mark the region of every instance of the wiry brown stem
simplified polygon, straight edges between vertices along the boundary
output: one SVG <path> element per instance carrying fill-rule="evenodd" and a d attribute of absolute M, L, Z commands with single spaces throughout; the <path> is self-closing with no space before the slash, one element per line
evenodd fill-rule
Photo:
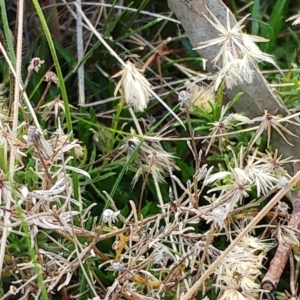
<path fill-rule="evenodd" d="M 280 244 L 282 245 L 279 245 L 275 254 L 271 262 L 270 261 L 270 266 L 261 283 L 261 287 L 266 290 L 272 291 L 276 288 L 281 276 L 289 257 L 290 253 L 293 247 L 289 245 Z M 297 229 L 300 224 L 300 192 L 299 192 L 294 202 L 292 215 L 290 220 L 288 223 L 289 227 Z"/>

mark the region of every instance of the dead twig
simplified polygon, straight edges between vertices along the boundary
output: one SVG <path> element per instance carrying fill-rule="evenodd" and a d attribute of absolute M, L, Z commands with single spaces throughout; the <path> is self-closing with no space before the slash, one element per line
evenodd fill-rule
<path fill-rule="evenodd" d="M 270 266 L 262 281 L 261 286 L 264 290 L 272 291 L 276 288 L 281 276 L 289 257 L 292 247 L 291 245 L 286 245 L 282 244 L 279 245 L 275 254 L 271 262 L 270 261 Z M 292 216 L 289 222 L 288 221 L 288 226 L 294 229 L 298 229 L 300 222 L 300 191 L 294 201 Z"/>

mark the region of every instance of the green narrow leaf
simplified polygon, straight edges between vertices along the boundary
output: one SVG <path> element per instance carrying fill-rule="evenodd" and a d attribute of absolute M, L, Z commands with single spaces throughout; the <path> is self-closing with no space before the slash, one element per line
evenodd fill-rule
<path fill-rule="evenodd" d="M 260 0 L 255 0 L 253 5 L 252 8 L 251 17 L 253 21 L 252 20 L 251 29 L 251 34 L 254 35 L 258 35 L 259 33 L 259 28 L 260 26 L 258 21 L 259 21 L 262 19 L 263 13 L 260 8 Z"/>
<path fill-rule="evenodd" d="M 263 37 L 270 39 L 270 42 L 268 43 L 263 44 L 262 47 L 263 51 L 268 52 L 268 53 L 274 49 L 279 34 L 285 22 L 284 16 L 286 11 L 288 7 L 289 1 L 287 0 L 279 0 L 273 8 L 273 9 L 268 22 L 268 26 L 264 27 L 261 27 L 261 33 Z"/>
<path fill-rule="evenodd" d="M 13 66 L 15 67 L 16 65 L 16 57 L 13 44 L 12 37 L 8 20 L 7 16 L 7 12 L 6 8 L 5 1 L 0 1 L 1 14 L 1 18 L 2 24 L 4 31 L 6 41 L 8 50 L 8 54 Z"/>
<path fill-rule="evenodd" d="M 41 7 L 38 0 L 32 0 L 33 4 L 35 8 L 37 14 L 40 20 L 43 31 L 47 40 L 52 57 L 59 80 L 61 92 L 62 97 L 65 109 L 65 116 L 67 124 L 68 133 L 71 134 L 70 139 L 72 142 L 73 138 L 73 131 L 71 115 L 67 92 L 62 72 L 56 51 L 54 44 L 48 25 Z M 72 177 L 74 196 L 75 199 L 79 199 L 79 195 L 78 176 L 74 171 Z M 71 151 L 71 155 L 75 158 L 75 152 L 73 148 Z M 76 167 L 74 159 L 73 161 L 72 159 L 71 164 L 74 167 Z"/>

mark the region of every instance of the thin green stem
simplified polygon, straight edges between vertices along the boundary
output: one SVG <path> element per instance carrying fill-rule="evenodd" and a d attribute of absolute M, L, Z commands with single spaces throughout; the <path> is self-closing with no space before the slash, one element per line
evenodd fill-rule
<path fill-rule="evenodd" d="M 45 36 L 47 40 L 52 57 L 60 84 L 61 94 L 63 101 L 65 109 L 65 117 L 66 119 L 68 132 L 70 135 L 71 142 L 74 138 L 73 135 L 73 131 L 71 113 L 68 98 L 66 87 L 64 82 L 64 78 L 62 72 L 54 44 L 47 22 L 44 15 L 38 0 L 33 0 L 33 3 L 42 26 Z M 80 199 L 79 188 L 78 176 L 76 172 L 73 172 L 72 177 L 74 195 L 75 199 Z M 71 155 L 75 158 L 75 152 L 73 148 L 71 151 Z M 71 164 L 74 168 L 76 165 L 74 160 L 72 160 Z"/>

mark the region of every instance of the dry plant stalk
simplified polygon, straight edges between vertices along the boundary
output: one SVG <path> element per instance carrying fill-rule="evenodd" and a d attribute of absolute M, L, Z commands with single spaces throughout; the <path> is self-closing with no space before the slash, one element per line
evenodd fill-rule
<path fill-rule="evenodd" d="M 300 178 L 300 170 L 295 175 L 289 182 L 289 184 L 285 188 L 281 189 L 255 217 L 225 250 L 209 267 L 206 271 L 195 283 L 187 292 L 183 297 L 182 300 L 191 300 L 204 283 L 208 277 L 221 263 L 228 254 L 246 234 L 250 232 L 263 218 L 294 186 L 299 182 Z"/>
<path fill-rule="evenodd" d="M 272 291 L 276 288 L 281 276 L 289 257 L 292 247 L 291 245 L 280 244 L 278 247 L 276 252 L 272 260 L 271 260 L 269 268 L 262 281 L 261 287 L 266 290 Z M 298 229 L 300 224 L 300 194 L 299 192 L 294 201 L 293 206 L 293 210 L 291 218 L 287 225 L 291 228 Z"/>
<path fill-rule="evenodd" d="M 221 35 L 207 19 L 211 17 L 210 12 L 217 16 L 220 23 L 226 28 L 228 20 L 232 28 L 238 23 L 235 18 L 221 0 L 193 0 L 189 1 L 185 0 L 168 0 L 169 7 L 173 11 L 177 18 L 181 23 L 186 32 L 193 47 L 197 48 L 200 42 L 205 42 L 216 38 Z M 237 112 L 246 113 L 248 118 L 253 118 L 267 110 L 271 114 L 289 115 L 285 106 L 278 100 L 270 89 L 267 82 L 258 69 L 252 71 L 252 83 L 240 83 L 232 89 L 227 89 L 226 92 L 230 99 L 234 99 L 237 94 L 242 93 L 241 98 L 236 102 L 234 106 Z M 297 150 L 300 146 L 300 140 L 297 136 L 300 136 L 300 128 L 291 127 L 296 136 L 289 140 L 295 146 L 286 145 L 285 141 L 281 139 L 272 142 L 272 146 L 278 149 L 279 153 L 283 153 L 287 156 L 299 157 Z M 208 47 L 196 50 L 200 56 L 208 60 L 207 66 L 210 71 L 215 72 L 217 69 L 209 62 L 213 61 L 220 51 L 221 45 L 216 44 L 212 47 Z M 295 166 L 292 164 L 286 167 L 290 174 L 293 174 Z M 215 64 L 221 69 L 223 68 L 219 61 Z"/>
<path fill-rule="evenodd" d="M 104 209 L 99 227 L 96 220 L 89 224 L 91 205 L 81 214 L 81 203 L 72 197 L 71 170 L 91 179 L 85 171 L 68 165 L 71 159 L 70 150 L 81 150 L 76 140 L 70 141 L 69 136 L 63 133 L 59 111 L 64 113 L 64 108 L 58 96 L 52 101 L 42 106 L 47 117 L 52 109 L 59 128 L 50 139 L 44 138 L 42 131 L 30 126 L 27 138 L 28 145 L 34 149 L 30 155 L 36 163 L 34 170 L 41 180 L 41 184 L 31 191 L 24 187 L 20 194 L 23 221 L 13 208 L 20 203 L 13 202 L 8 220 L 0 221 L 0 227 L 11 230 L 15 234 L 20 234 L 18 227 L 24 223 L 32 230 L 30 237 L 33 242 L 41 271 L 41 280 L 49 293 L 62 290 L 63 298 L 69 298 L 69 292 L 76 297 L 71 289 L 76 274 L 80 267 L 87 283 L 87 291 L 93 300 L 108 299 L 163 299 L 167 293 L 172 292 L 175 299 L 191 299 L 201 288 L 205 280 L 212 272 L 216 271 L 218 278 L 213 285 L 220 290 L 221 299 L 237 299 L 232 297 L 224 297 L 224 287 L 235 287 L 239 284 L 221 265 L 226 259 L 231 258 L 241 266 L 241 256 L 254 259 L 243 260 L 255 270 L 255 278 L 263 266 L 255 262 L 273 247 L 258 238 L 247 234 L 298 181 L 300 177 L 299 171 L 290 181 L 286 172 L 282 172 L 285 177 L 278 170 L 286 161 L 291 162 L 290 158 L 282 159 L 276 155 L 263 155 L 256 150 L 250 155 L 251 149 L 240 148 L 239 154 L 235 153 L 236 149 L 231 148 L 230 157 L 234 163 L 223 170 L 212 174 L 213 168 L 201 162 L 204 153 L 198 151 L 194 136 L 194 129 L 191 125 L 189 106 L 194 102 L 188 95 L 182 94 L 192 142 L 188 146 L 195 161 L 195 172 L 192 180 L 184 184 L 172 174 L 172 169 L 177 169 L 173 155 L 163 149 L 159 142 L 160 136 L 155 136 L 158 140 L 141 141 L 135 136 L 128 138 L 118 151 L 131 155 L 138 146 L 133 164 L 138 170 L 133 182 L 138 181 L 138 175 L 145 175 L 145 186 L 150 173 L 153 177 L 161 212 L 149 218 L 140 217 L 134 202 L 130 200 L 131 210 L 126 219 L 122 214 L 121 209 L 107 193 L 103 192 L 111 203 L 111 209 Z M 229 139 L 223 139 L 235 125 L 251 124 L 256 121 L 262 124 L 256 131 L 255 140 L 268 127 L 268 138 L 273 129 L 289 134 L 281 122 L 290 122 L 288 118 L 277 118 L 270 113 L 251 120 L 244 116 L 236 114 L 227 114 L 230 105 L 222 107 L 219 120 L 210 124 L 212 131 L 206 138 L 209 142 L 209 149 L 217 139 L 220 146 L 226 142 L 230 145 Z M 235 215 L 234 208 L 242 203 L 252 186 L 256 189 L 257 198 L 268 195 L 279 189 L 278 193 L 256 216 L 243 231 L 243 223 L 233 234 L 228 236 L 232 242 L 224 252 L 216 248 L 212 244 L 213 236 L 228 226 L 232 226 L 229 219 Z M 144 79 L 132 80 L 131 76 L 140 77 L 133 65 L 119 61 L 125 69 L 119 75 L 128 72 L 129 77 L 121 82 L 126 96 L 126 87 L 130 87 L 128 100 L 136 96 L 136 100 L 142 100 L 139 91 L 144 91 L 144 103 L 135 106 L 140 112 L 147 108 L 150 94 L 154 93 Z M 35 299 L 40 299 L 40 292 L 32 262 L 15 258 L 14 267 L 26 275 L 18 286 L 11 286 L 10 293 L 14 295 L 23 290 L 27 293 L 35 294 Z M 106 288 L 93 269 L 88 276 L 83 265 L 90 266 L 89 258 L 98 261 L 97 254 L 103 262 L 98 268 L 111 264 L 106 270 L 114 272 L 114 281 L 111 286 Z M 160 185 L 168 175 L 180 187 L 182 194 L 178 197 L 176 188 L 169 192 L 169 201 L 165 201 L 160 192 Z M 259 284 L 238 269 L 235 264 L 230 270 L 247 280 L 254 286 L 250 294 L 255 296 L 260 293 Z M 45 245 L 39 245 L 36 235 L 39 231 L 55 244 L 59 251 L 53 251 Z M 102 253 L 100 241 L 115 237 L 110 256 Z M 212 226 L 205 234 L 195 232 L 195 224 L 204 221 Z M 209 199 L 210 205 L 199 207 L 198 200 L 200 196 Z M 184 5 L 194 12 L 197 1 L 184 1 Z M 76 8 L 88 25 L 93 28 L 88 19 L 82 12 L 78 1 Z M 70 254 L 62 241 L 68 241 L 74 249 Z M 239 242 L 244 239 L 250 241 L 239 248 Z M 106 46 L 116 58 L 121 59 L 107 44 Z M 122 225 L 120 229 L 114 224 L 118 219 Z M 46 77 L 55 83 L 49 71 Z M 3 191 L 7 183 L 4 176 L 2 187 Z M 204 196 L 205 187 L 211 188 Z M 136 124 L 138 132 L 144 134 Z M 48 88 L 42 98 L 48 94 Z M 0 207 L 0 213 L 6 210 Z M 51 236 L 54 231 L 56 239 Z M 282 139 L 287 142 L 283 134 Z M 214 193 L 211 197 L 206 195 Z M 52 271 L 47 273 L 42 270 Z"/>
<path fill-rule="evenodd" d="M 22 0 L 18 7 L 18 24 L 17 39 L 16 72 L 14 96 L 14 112 L 12 117 L 13 123 L 12 122 L 13 133 L 16 138 L 16 131 L 18 124 L 18 108 L 20 104 L 20 91 L 21 75 L 22 53 L 22 44 L 23 22 L 24 4 Z M 3 228 L 3 234 L 1 239 L 0 256 L 0 275 L 2 272 L 6 246 L 8 232 L 7 228 Z M 10 180 L 13 180 L 14 173 L 15 167 L 15 161 L 16 157 L 13 151 L 10 156 L 9 166 L 10 168 Z M 5 206 L 6 210 L 4 219 L 7 223 L 9 220 L 9 212 L 11 208 L 12 204 L 10 196 L 7 200 Z"/>

